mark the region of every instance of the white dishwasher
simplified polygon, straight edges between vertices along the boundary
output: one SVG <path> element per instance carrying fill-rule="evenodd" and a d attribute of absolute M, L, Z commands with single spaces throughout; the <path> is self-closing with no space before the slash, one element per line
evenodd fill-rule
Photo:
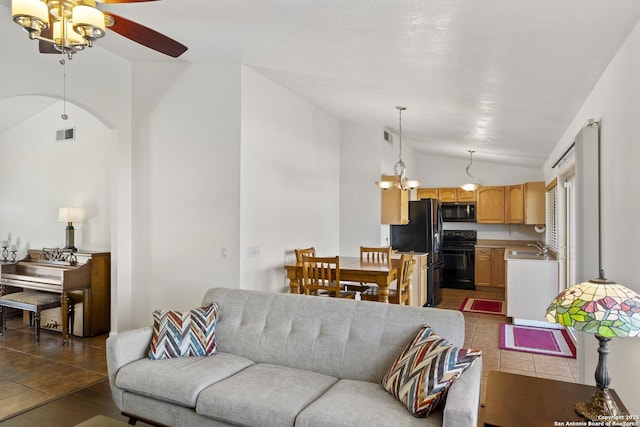
<path fill-rule="evenodd" d="M 506 289 L 507 317 L 513 317 L 513 324 L 532 326 L 555 327 L 545 319 L 546 310 L 548 306 L 558 294 L 558 261 L 541 259 L 511 259 L 507 258 Z"/>

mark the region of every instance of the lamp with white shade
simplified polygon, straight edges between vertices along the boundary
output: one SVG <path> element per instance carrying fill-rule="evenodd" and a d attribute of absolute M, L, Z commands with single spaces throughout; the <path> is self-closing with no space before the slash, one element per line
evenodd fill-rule
<path fill-rule="evenodd" d="M 82 207 L 63 207 L 59 209 L 58 220 L 60 222 L 67 222 L 66 232 L 66 236 L 65 249 L 70 249 L 75 252 L 77 249 L 74 244 L 74 231 L 73 222 L 81 222 L 84 218 L 84 213 Z"/>

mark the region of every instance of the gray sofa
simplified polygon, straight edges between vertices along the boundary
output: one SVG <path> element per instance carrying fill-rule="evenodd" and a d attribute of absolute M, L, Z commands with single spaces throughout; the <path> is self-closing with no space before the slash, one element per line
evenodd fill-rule
<path fill-rule="evenodd" d="M 413 338 L 423 324 L 428 324 L 441 336 L 462 347 L 464 339 L 464 318 L 459 311 L 393 305 L 371 302 L 222 288 L 207 290 L 202 303 L 219 302 L 216 335 L 218 352 L 208 357 L 192 357 L 152 360 L 146 357 L 153 330 L 151 326 L 119 333 L 107 339 L 108 374 L 114 401 L 120 410 L 133 418 L 167 426 L 335 426 L 423 426 L 476 427 L 479 408 L 482 362 L 481 357 L 452 384 L 445 405 L 425 418 L 414 418 L 400 401 L 381 387 L 381 380 L 395 359 Z"/>

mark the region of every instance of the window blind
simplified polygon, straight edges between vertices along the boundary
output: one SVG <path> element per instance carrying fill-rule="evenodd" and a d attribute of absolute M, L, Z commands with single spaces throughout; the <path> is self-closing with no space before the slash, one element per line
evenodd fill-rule
<path fill-rule="evenodd" d="M 546 202 L 546 243 L 547 247 L 556 253 L 558 253 L 559 242 L 558 241 L 558 199 L 557 184 L 547 189 L 545 196 Z"/>

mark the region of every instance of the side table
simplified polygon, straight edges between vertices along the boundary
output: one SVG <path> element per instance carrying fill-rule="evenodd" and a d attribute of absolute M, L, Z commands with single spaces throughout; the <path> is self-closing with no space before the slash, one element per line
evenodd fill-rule
<path fill-rule="evenodd" d="M 598 425 L 588 423 L 576 413 L 574 407 L 577 402 L 589 400 L 595 391 L 595 386 L 586 385 L 495 371 L 489 372 L 484 414 L 484 427 L 536 427 L 578 425 L 570 422 L 585 422 L 585 425 Z M 627 410 L 614 390 L 610 389 L 611 394 L 623 413 Z M 633 425 L 633 420 L 627 420 L 629 425 Z"/>

